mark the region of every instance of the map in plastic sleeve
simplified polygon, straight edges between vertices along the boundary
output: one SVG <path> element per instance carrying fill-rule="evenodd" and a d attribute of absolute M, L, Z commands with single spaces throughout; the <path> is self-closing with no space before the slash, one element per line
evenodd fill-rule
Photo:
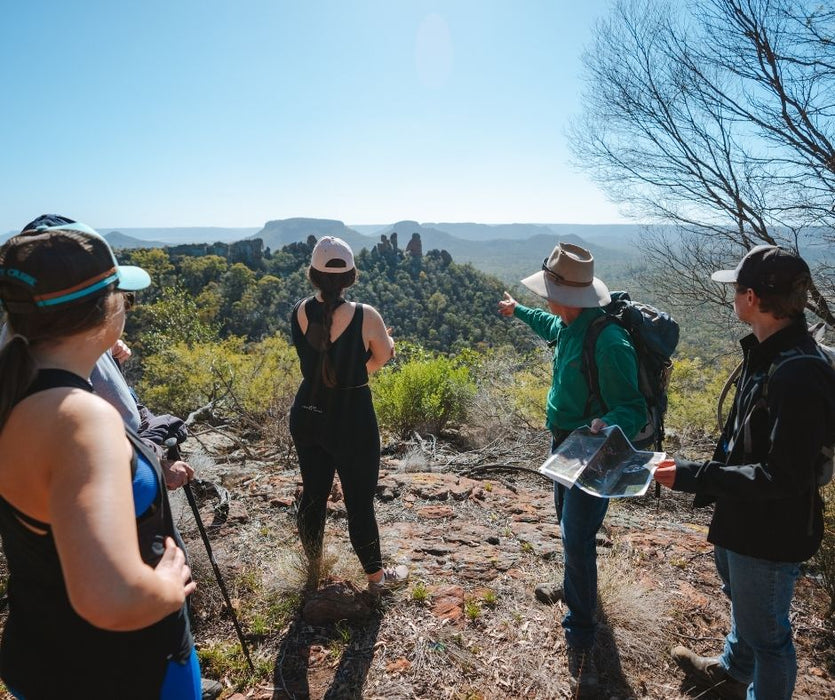
<path fill-rule="evenodd" d="M 658 463 L 666 457 L 666 453 L 636 450 L 616 424 L 593 434 L 587 425 L 576 429 L 560 444 L 539 469 L 541 473 L 569 488 L 576 483 L 578 487 L 592 495 L 609 498 L 640 496 L 646 492 Z"/>

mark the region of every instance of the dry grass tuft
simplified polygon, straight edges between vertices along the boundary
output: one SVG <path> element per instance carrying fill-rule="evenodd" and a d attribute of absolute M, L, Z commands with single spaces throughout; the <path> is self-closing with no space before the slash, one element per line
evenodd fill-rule
<path fill-rule="evenodd" d="M 610 555 L 598 557 L 598 588 L 601 617 L 612 631 L 620 656 L 629 658 L 631 663 L 650 664 L 657 658 L 659 651 L 670 645 L 668 604 L 662 591 L 640 575 L 642 570 L 625 553 L 614 552 Z"/>

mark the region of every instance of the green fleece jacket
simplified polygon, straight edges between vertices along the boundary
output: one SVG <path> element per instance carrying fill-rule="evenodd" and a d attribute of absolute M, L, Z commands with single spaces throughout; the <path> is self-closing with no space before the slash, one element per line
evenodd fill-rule
<path fill-rule="evenodd" d="M 557 316 L 543 310 L 529 308 L 517 303 L 514 316 L 529 325 L 534 332 L 546 341 L 555 342 L 554 348 L 552 384 L 547 398 L 546 413 L 546 426 L 550 429 L 571 430 L 590 423 L 594 418 L 599 418 L 609 425 L 618 425 L 631 441 L 648 421 L 646 403 L 638 388 L 636 353 L 626 331 L 615 323 L 607 324 L 598 337 L 594 355 L 598 366 L 600 393 L 608 410 L 605 414 L 599 401 L 593 400 L 588 414 L 584 413 L 589 394 L 588 382 L 581 372 L 583 341 L 590 322 L 605 313 L 600 307 L 586 309 L 568 326 Z"/>

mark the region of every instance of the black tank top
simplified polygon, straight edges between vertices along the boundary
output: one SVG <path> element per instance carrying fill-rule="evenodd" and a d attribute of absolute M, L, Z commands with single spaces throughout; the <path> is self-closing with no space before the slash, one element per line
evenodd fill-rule
<path fill-rule="evenodd" d="M 323 355 L 320 350 L 322 337 L 324 333 L 324 304 L 313 297 L 299 301 L 294 308 L 291 317 L 292 340 L 298 353 L 303 377 L 315 386 L 321 382 L 321 364 Z M 331 365 L 335 372 L 337 389 L 348 389 L 366 385 L 368 381 L 366 363 L 371 355 L 370 350 L 366 349 L 362 336 L 363 316 L 362 304 L 357 303 L 350 323 L 340 336 L 331 344 L 328 353 Z M 308 328 L 303 335 L 298 320 L 298 310 L 303 304 L 308 321 Z"/>
<path fill-rule="evenodd" d="M 0 496 L 0 532 L 10 573 L 8 582 L 9 612 L 0 649 L 0 675 L 5 683 L 29 700 L 76 696 L 88 698 L 158 698 L 169 659 L 185 662 L 191 653 L 192 643 L 185 607 L 148 627 L 132 632 L 113 632 L 94 627 L 79 616 L 71 607 L 50 526 L 22 513 Z M 165 536 L 176 536 L 162 474 L 157 459 L 132 431 L 125 429 L 133 448 L 132 471 L 136 469 L 136 454 L 140 453 L 154 466 L 159 490 L 153 504 L 137 520 L 139 548 L 143 561 L 153 568 L 163 555 Z M 41 370 L 24 397 L 53 387 L 70 387 L 92 391 L 90 384 L 76 375 L 60 370 Z M 44 534 L 39 534 L 24 526 L 21 519 Z"/>

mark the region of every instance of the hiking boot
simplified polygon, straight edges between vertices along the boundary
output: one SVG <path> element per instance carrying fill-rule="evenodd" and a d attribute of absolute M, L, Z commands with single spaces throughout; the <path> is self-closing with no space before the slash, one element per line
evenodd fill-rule
<path fill-rule="evenodd" d="M 747 696 L 747 690 L 748 684 L 738 681 L 729 675 L 726 669 L 721 665 L 718 657 L 706 657 L 700 656 L 684 646 L 676 646 L 671 651 L 672 658 L 681 669 L 690 677 L 711 690 L 720 697 L 735 700 L 744 700 Z"/>
<path fill-rule="evenodd" d="M 205 678 L 201 678 L 201 700 L 214 700 L 219 697 L 224 687 L 219 682 Z"/>
<path fill-rule="evenodd" d="M 537 600 L 544 604 L 553 605 L 560 601 L 564 601 L 564 592 L 563 587 L 555 583 L 541 583 L 536 586 L 534 593 Z"/>
<path fill-rule="evenodd" d="M 368 589 L 370 593 L 381 594 L 391 592 L 405 585 L 409 579 L 409 568 L 403 565 L 392 567 L 383 568 L 383 578 L 378 582 L 368 582 Z"/>
<path fill-rule="evenodd" d="M 595 663 L 593 659 L 591 649 L 582 649 L 568 646 L 567 653 L 568 668 L 570 676 L 570 684 L 572 688 L 582 691 L 596 690 L 599 684 L 599 679 Z"/>

